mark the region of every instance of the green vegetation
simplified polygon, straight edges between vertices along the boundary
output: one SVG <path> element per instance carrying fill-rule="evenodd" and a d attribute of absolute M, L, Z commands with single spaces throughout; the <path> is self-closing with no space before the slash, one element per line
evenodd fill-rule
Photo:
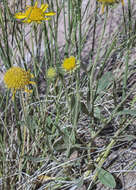
<path fill-rule="evenodd" d="M 116 188 L 117 182 L 114 172 L 114 164 L 106 166 L 110 156 L 116 151 L 122 148 L 122 141 L 127 144 L 126 149 L 129 147 L 129 143 L 135 141 L 135 133 L 134 128 L 136 116 L 136 85 L 135 81 L 136 63 L 136 57 L 134 56 L 136 33 L 134 14 L 132 3 L 130 0 L 124 6 L 123 1 L 118 2 L 114 1 L 67 0 L 52 0 L 26 1 L 13 1 L 3 0 L 0 4 L 0 29 L 1 35 L 0 42 L 1 74 L 3 78 L 0 89 L 0 189 L 7 190 L 11 189 L 34 190 L 70 190 L 84 188 L 88 190 L 97 189 L 96 185 L 101 184 L 105 185 L 105 188 Z M 136 156 L 125 172 L 125 176 L 128 170 L 134 170 L 136 163 Z"/>

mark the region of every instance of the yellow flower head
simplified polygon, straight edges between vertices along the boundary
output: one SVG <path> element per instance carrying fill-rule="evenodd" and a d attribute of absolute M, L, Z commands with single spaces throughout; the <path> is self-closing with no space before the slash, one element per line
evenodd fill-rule
<path fill-rule="evenodd" d="M 56 69 L 54 67 L 50 67 L 47 71 L 47 78 L 49 79 L 53 79 L 57 76 Z"/>
<path fill-rule="evenodd" d="M 48 7 L 48 4 L 42 4 L 40 8 L 37 7 L 38 3 L 37 1 L 36 1 L 34 6 L 27 6 L 26 9 L 25 13 L 20 12 L 15 14 L 16 15 L 14 15 L 16 19 L 24 19 L 23 22 L 29 23 L 33 22 L 40 23 L 42 22 L 40 21 L 47 20 L 51 19 L 44 16 L 52 16 L 56 14 L 57 13 L 52 12 L 44 13 Z"/>
<path fill-rule="evenodd" d="M 16 92 L 16 90 L 24 89 L 25 92 L 30 93 L 32 92 L 32 90 L 28 90 L 26 87 L 26 85 L 33 84 L 35 84 L 35 82 L 29 80 L 32 78 L 34 78 L 32 74 L 28 71 L 26 71 L 23 69 L 19 67 L 12 67 L 5 73 L 4 77 L 4 81 L 8 88 L 12 90 L 13 95 L 12 97 L 14 100 L 14 96 Z"/>
<path fill-rule="evenodd" d="M 70 71 L 72 71 L 76 68 L 77 64 L 76 66 L 76 61 L 75 57 L 71 56 L 68 58 L 64 59 L 62 66 L 62 68 L 69 72 Z"/>
<path fill-rule="evenodd" d="M 116 3 L 118 1 L 114 0 L 96 0 L 102 3 L 109 4 Z"/>
<path fill-rule="evenodd" d="M 102 3 L 102 15 L 104 13 L 104 9 L 105 5 L 114 4 L 112 3 L 117 3 L 119 1 L 117 0 L 96 0 Z M 122 4 L 123 7 L 124 5 L 124 0 L 121 0 Z"/>

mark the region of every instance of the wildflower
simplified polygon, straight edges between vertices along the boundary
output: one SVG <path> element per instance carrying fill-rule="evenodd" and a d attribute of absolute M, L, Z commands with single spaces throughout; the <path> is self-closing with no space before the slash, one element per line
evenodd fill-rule
<path fill-rule="evenodd" d="M 27 6 L 25 12 L 25 13 L 20 12 L 15 14 L 15 18 L 18 19 L 24 19 L 23 22 L 30 23 L 32 22 L 41 23 L 41 21 L 45 20 L 49 20 L 51 18 L 46 18 L 49 16 L 52 16 L 56 14 L 57 13 L 52 12 L 44 13 L 48 7 L 48 4 L 42 4 L 40 8 L 37 7 L 38 3 L 37 1 L 36 1 L 34 6 Z M 46 17 L 44 16 L 48 16 Z"/>
<path fill-rule="evenodd" d="M 19 67 L 12 67 L 5 73 L 4 77 L 4 81 L 8 88 L 12 90 L 12 99 L 14 99 L 15 94 L 17 90 L 25 89 L 24 90 L 25 92 L 30 93 L 32 92 L 32 90 L 28 90 L 26 86 L 27 85 L 31 84 L 35 84 L 35 82 L 29 80 L 32 78 L 34 78 L 34 77 L 29 71 L 25 71 L 25 70 Z"/>
<path fill-rule="evenodd" d="M 76 60 L 74 56 L 70 56 L 69 58 L 64 59 L 62 66 L 62 68 L 69 72 L 70 71 L 76 70 L 74 69 L 77 67 Z"/>
<path fill-rule="evenodd" d="M 50 67 L 47 71 L 47 78 L 49 79 L 53 79 L 57 76 L 56 69 L 54 67 Z"/>
<path fill-rule="evenodd" d="M 124 8 L 124 0 L 121 0 L 122 5 Z"/>
<path fill-rule="evenodd" d="M 107 5 L 117 3 L 117 0 L 96 0 L 102 3 L 102 15 L 104 12 L 105 5 Z M 121 0 L 122 6 L 124 6 L 124 0 Z"/>

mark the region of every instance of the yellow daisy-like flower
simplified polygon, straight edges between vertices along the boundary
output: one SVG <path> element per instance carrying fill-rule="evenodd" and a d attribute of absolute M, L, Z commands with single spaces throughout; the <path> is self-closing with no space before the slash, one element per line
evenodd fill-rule
<path fill-rule="evenodd" d="M 62 66 L 62 68 L 69 72 L 69 71 L 73 71 L 76 67 L 77 66 L 75 57 L 74 56 L 70 56 L 69 58 L 64 59 Z"/>
<path fill-rule="evenodd" d="M 57 75 L 56 69 L 54 67 L 50 67 L 47 71 L 47 78 L 50 79 L 54 79 Z"/>
<path fill-rule="evenodd" d="M 37 7 L 38 3 L 37 1 L 36 1 L 34 6 L 27 6 L 25 12 L 25 13 L 20 12 L 15 14 L 14 17 L 17 19 L 24 19 L 23 22 L 30 23 L 32 22 L 41 23 L 41 21 L 47 20 L 51 19 L 46 17 L 51 16 L 52 16 L 56 14 L 57 13 L 52 12 L 44 13 L 48 7 L 48 4 L 42 4 L 40 8 Z"/>
<path fill-rule="evenodd" d="M 102 3 L 102 15 L 104 12 L 105 5 L 113 4 L 119 2 L 116 0 L 96 0 Z M 123 7 L 124 5 L 124 0 L 121 0 L 122 4 Z"/>
<path fill-rule="evenodd" d="M 5 73 L 4 77 L 4 81 L 8 88 L 12 90 L 13 96 L 12 94 L 12 99 L 14 99 L 15 94 L 17 90 L 25 89 L 24 90 L 25 92 L 30 93 L 32 92 L 32 90 L 28 90 L 26 86 L 27 85 L 31 84 L 35 84 L 35 82 L 29 80 L 32 78 L 34 78 L 34 77 L 29 71 L 25 71 L 25 70 L 19 67 L 12 67 Z"/>

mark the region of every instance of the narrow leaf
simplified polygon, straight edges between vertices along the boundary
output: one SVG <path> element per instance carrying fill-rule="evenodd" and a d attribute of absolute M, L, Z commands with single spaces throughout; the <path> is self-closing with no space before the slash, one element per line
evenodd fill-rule
<path fill-rule="evenodd" d="M 131 110 L 127 109 L 124 110 L 119 112 L 118 111 L 117 115 L 131 115 L 135 116 L 136 114 L 136 109 Z"/>

